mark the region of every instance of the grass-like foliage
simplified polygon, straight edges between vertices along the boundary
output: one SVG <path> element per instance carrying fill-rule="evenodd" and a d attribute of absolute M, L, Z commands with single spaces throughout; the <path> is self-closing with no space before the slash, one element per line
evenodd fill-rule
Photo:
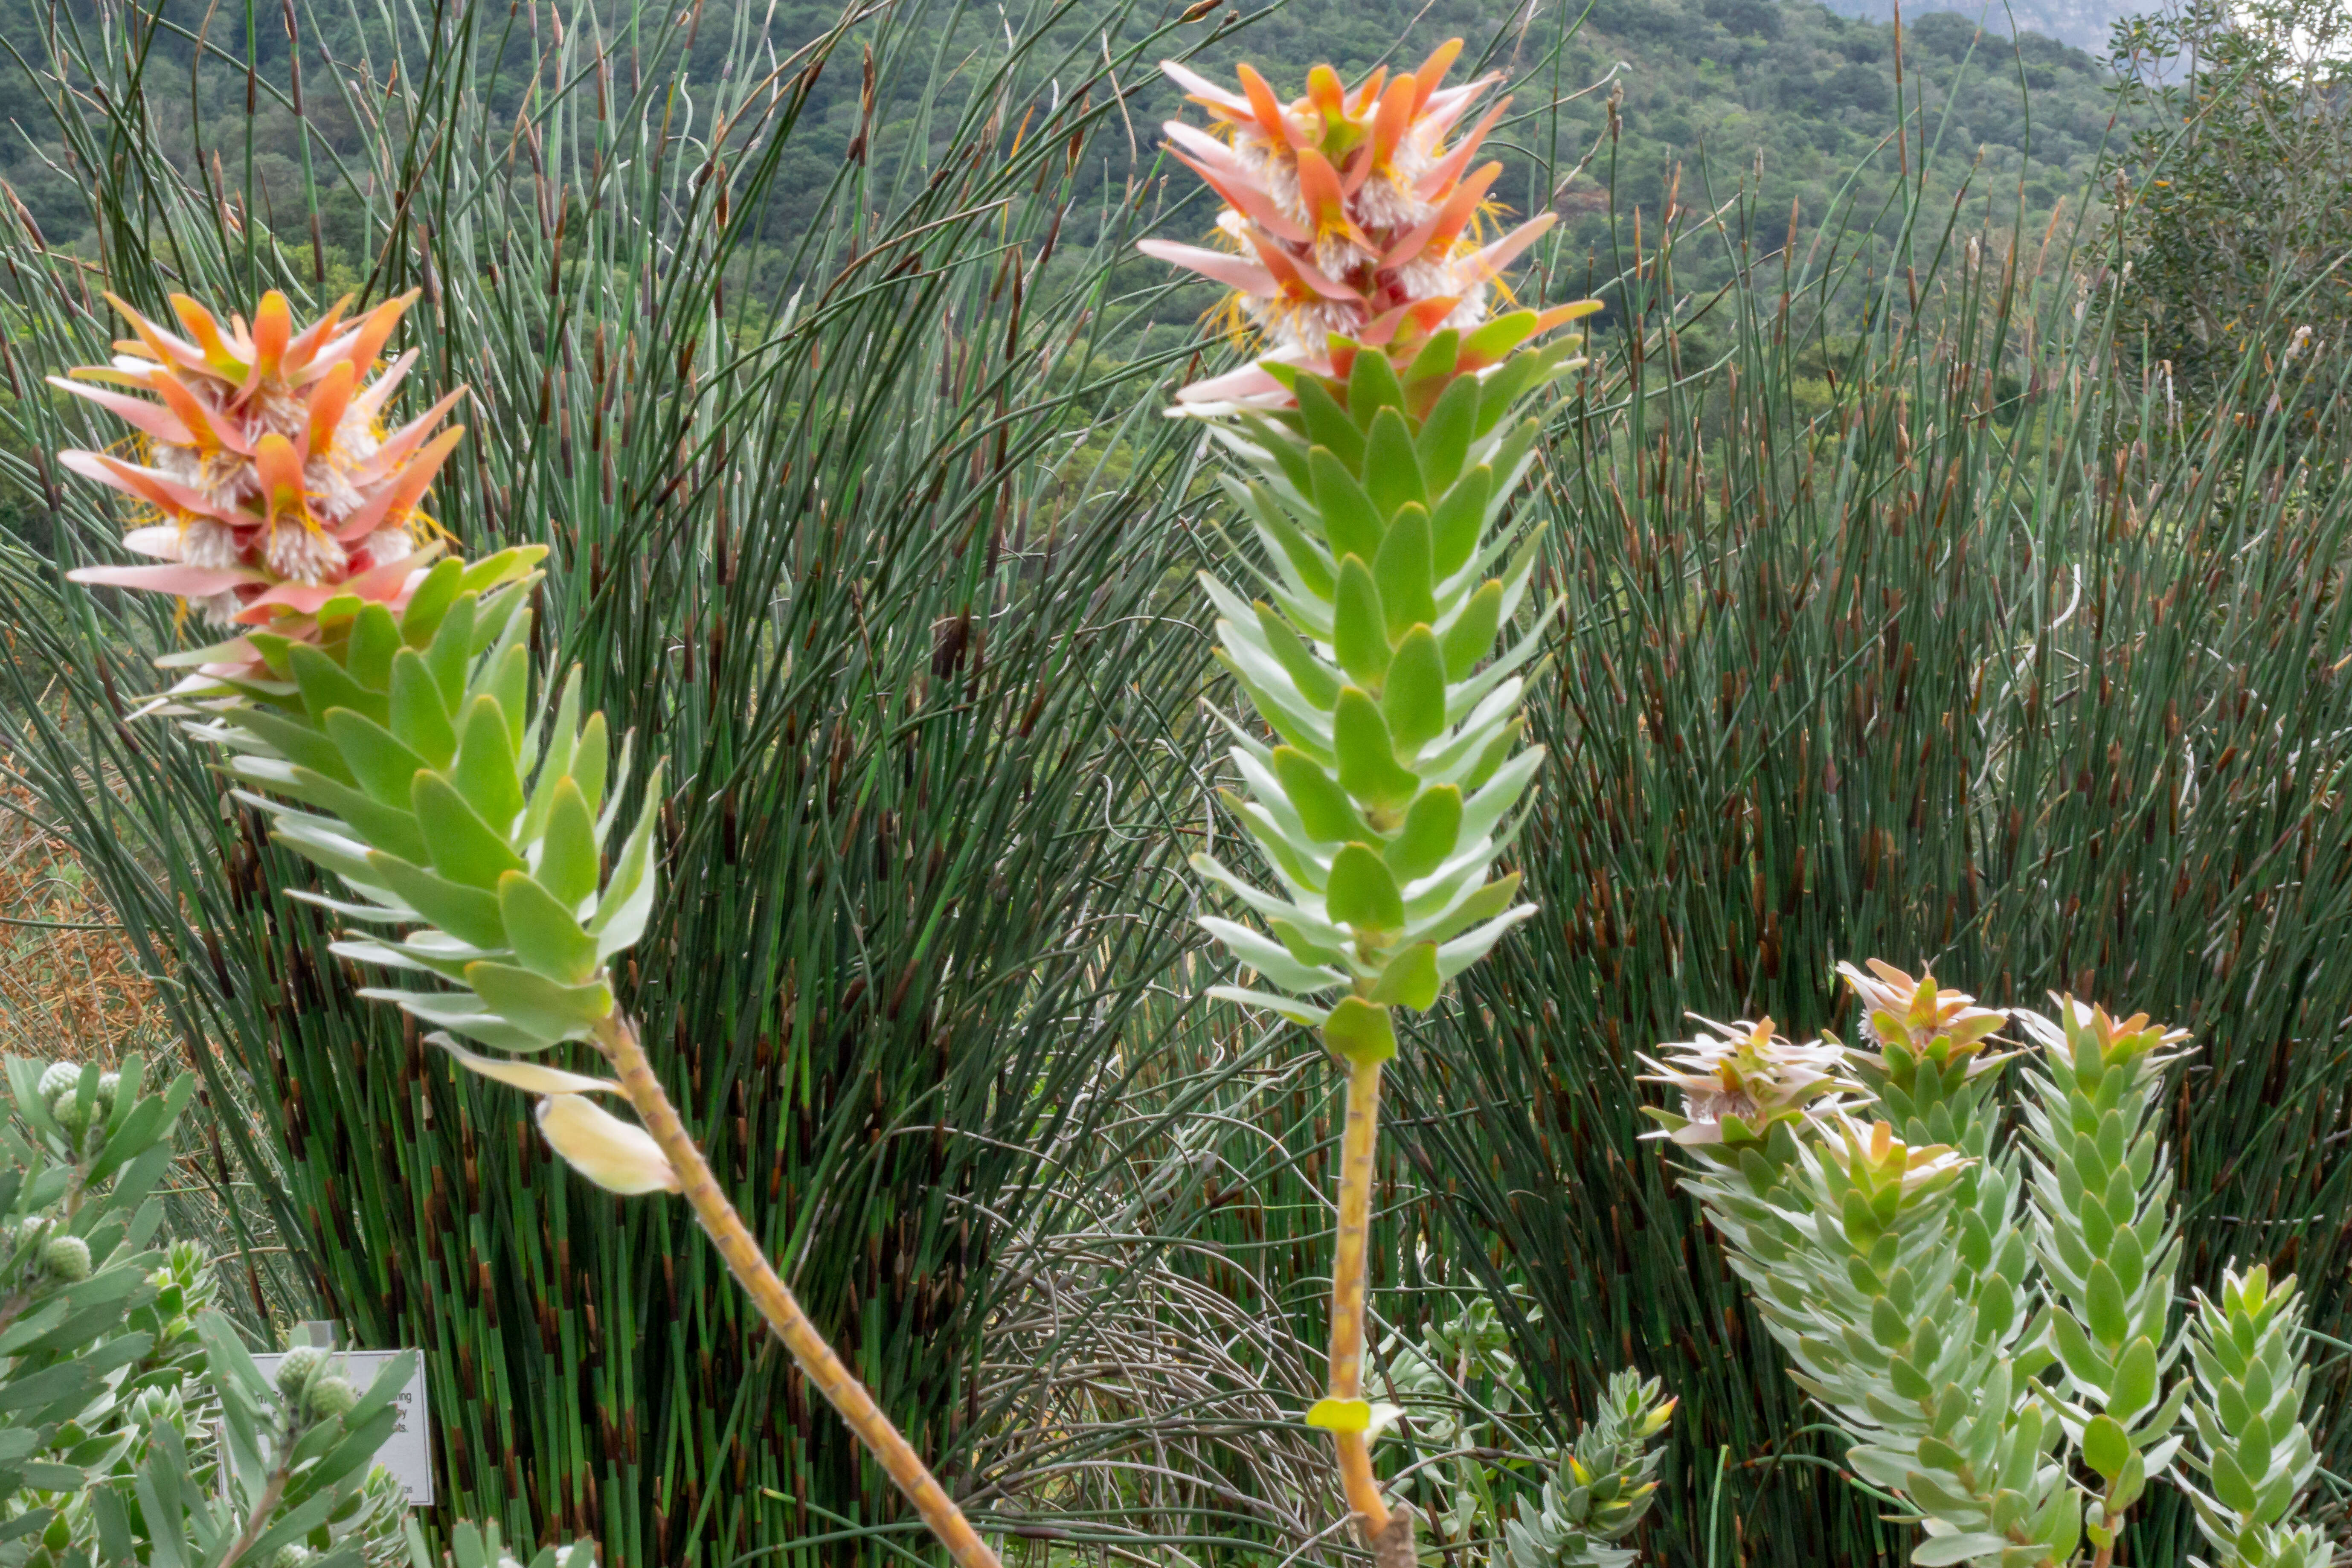
<path fill-rule="evenodd" d="M 1195 811 L 1191 761 L 1172 747 L 1199 666 L 1194 634 L 1156 612 L 1194 456 L 1131 371 L 1108 420 L 1093 362 L 1129 318 L 1100 265 L 1142 216 L 1117 193 L 1099 212 L 1066 212 L 1075 137 L 1118 112 L 1108 78 L 1178 46 L 1114 18 L 1114 53 L 1055 12 L 968 30 L 971 57 L 930 53 L 953 19 L 913 7 L 842 26 L 785 58 L 739 35 L 731 69 L 694 85 L 631 64 L 668 58 L 690 16 L 602 44 L 585 11 L 537 32 L 477 6 L 408 19 L 309 90 L 340 95 L 364 134 L 373 297 L 423 290 L 404 328 L 419 386 L 467 387 L 467 437 L 436 479 L 431 510 L 478 557 L 509 541 L 552 547 L 533 624 L 583 667 L 578 700 L 669 764 L 658 799 L 634 774 L 622 820 L 646 813 L 667 876 L 618 984 L 660 1071 L 766 1251 L 803 1281 L 812 1314 L 959 1489 L 1020 1481 L 972 1452 L 1035 1381 L 979 1381 L 980 1329 L 996 1309 L 993 1262 L 1049 1200 L 1046 1161 L 1114 1112 L 1132 1010 L 1181 942 L 1171 824 Z M 699 1562 L 798 1538 L 817 1561 L 894 1522 L 897 1502 L 786 1370 L 679 1209 L 617 1206 L 550 1163 L 519 1100 L 457 1075 L 327 951 L 341 922 L 285 891 L 335 893 L 229 795 L 211 757 L 156 723 L 123 724 L 148 657 L 183 643 L 166 608 L 58 587 L 56 567 L 118 562 L 121 522 L 42 453 L 108 447 L 118 431 L 39 387 L 37 372 L 100 361 L 115 329 L 82 294 L 83 262 L 9 227 L 11 480 L 46 500 L 55 560 L 10 547 L 9 751 L 83 853 L 187 1032 L 233 1142 L 302 1253 L 317 1310 L 346 1320 L 357 1342 L 425 1349 L 452 1508 L 540 1540 L 593 1532 L 614 1563 Z M 74 156 L 111 174 L 91 212 L 108 284 L 152 317 L 171 291 L 247 301 L 276 285 L 305 321 L 325 309 L 299 218 L 277 225 L 147 113 L 141 45 L 176 23 L 133 12 L 94 32 L 58 31 L 52 109 Z M 896 154 L 844 161 L 821 223 L 762 262 L 791 286 L 752 297 L 742 248 L 817 73 L 866 68 L 925 80 L 924 122 Z"/>
<path fill-rule="evenodd" d="M 1283 534 L 1311 512 L 1364 525 L 1363 550 L 1328 549 L 1334 665 L 1381 726 L 1458 722 L 1420 441 L 1439 407 L 1367 385 L 1265 518 L 1274 553 L 1207 485 L 1199 429 L 1160 418 L 1173 364 L 1123 363 L 1154 303 L 1111 286 L 1153 214 L 1149 182 L 1072 205 L 1087 136 L 1129 141 L 1125 95 L 1208 30 L 1174 10 L 853 11 L 796 54 L 738 19 L 723 68 L 681 78 L 695 12 L 638 20 L 478 7 L 353 18 L 356 43 L 308 85 L 358 139 L 304 142 L 341 163 L 370 304 L 415 289 L 404 418 L 463 384 L 463 440 L 432 492 L 433 516 L 475 557 L 544 545 L 519 663 L 579 667 L 509 721 L 596 711 L 664 764 L 604 802 L 663 874 L 635 942 L 594 959 L 758 1247 L 982 1528 L 1150 1540 L 1335 1541 L 1328 1478 L 1297 1427 L 1307 1391 L 1366 1496 L 1408 1448 L 1371 1447 L 1380 1323 L 1322 1332 L 1336 1075 L 1201 1017 L 1182 848 L 1318 905 L 1349 949 L 1260 941 L 1333 1045 L 1391 1068 L 1394 1139 L 1375 1172 L 1366 1127 L 1344 1223 L 1355 1300 L 1478 1274 L 1559 1435 L 1587 1416 L 1591 1451 L 1484 1513 L 1510 1552 L 1676 1562 L 1863 1562 L 1899 1533 L 1834 1471 L 1847 1456 L 1803 1402 L 1669 1163 L 1640 1151 L 1635 1049 L 1684 1032 L 1687 1007 L 1814 1030 L 1835 1016 L 1832 961 L 1877 952 L 1979 977 L 1999 994 L 2128 997 L 2196 1034 L 2147 1126 L 2171 1149 L 2178 1237 L 2162 1222 L 2117 1329 L 2073 1256 L 2087 1241 L 2010 1203 L 2034 1173 L 2003 1165 L 1923 1194 L 1922 1237 L 1972 1221 L 2033 1250 L 2105 1327 L 2065 1368 L 2139 1560 L 2305 1550 L 2276 1502 L 2308 1475 L 2294 1434 L 2269 1431 L 2290 1324 L 2266 1280 L 2292 1272 L 2304 1322 L 2341 1339 L 2352 708 L 2338 421 L 2287 427 L 2252 348 L 2186 407 L 2115 369 L 2106 300 L 2066 253 L 1996 218 L 1927 210 L 1922 137 L 1888 211 L 1833 217 L 1901 263 L 1859 277 L 1837 228 L 1780 228 L 1733 201 L 1615 230 L 1614 278 L 1552 244 L 1525 252 L 1522 298 L 1612 308 L 1591 364 L 1549 389 L 1507 507 L 1524 562 L 1480 648 L 1528 645 L 1524 757 L 1541 748 L 1516 835 L 1475 858 L 1532 915 L 1457 967 L 1401 934 L 1399 866 L 1417 865 L 1390 766 L 1330 729 L 1339 847 L 1287 879 L 1215 813 L 1209 647 L 1182 574 L 1237 552 L 1274 581 Z M 446 1499 L 519 1541 L 593 1536 L 614 1564 L 881 1559 L 914 1538 L 883 1477 L 793 1374 L 678 1205 L 617 1205 L 551 1161 L 509 1092 L 472 1080 L 331 953 L 336 895 L 235 793 L 215 752 L 131 715 L 154 655 L 197 640 L 166 608 L 61 579 L 119 564 L 125 515 L 48 454 L 106 450 L 119 430 L 39 376 L 102 359 L 115 328 L 91 274 L 160 320 L 171 292 L 324 310 L 307 214 L 272 214 L 232 169 L 186 155 L 142 76 L 166 41 L 244 69 L 173 19 L 137 8 L 35 43 L 57 135 L 90 174 L 92 257 L 0 223 L 7 481 L 38 499 L 43 548 L 0 543 L 0 737 L 18 777 L 69 837 L 184 1031 L 234 1163 L 270 1205 L 318 1309 L 369 1344 L 420 1344 L 433 1378 Z M 2164 1394 L 2186 1400 L 2199 1502 L 2140 1493 L 2117 1368 L 2155 1345 L 2165 1270 L 2222 1284 Z M 822 74 L 860 78 L 856 131 L 817 216 L 780 244 L 764 214 Z M 1940 1142 L 1972 1089 L 1966 1063 L 1864 1086 Z M 1810 1173 L 1903 1195 L 1892 1138 Z M 2003 1451 L 2043 1500 L 2038 1433 L 1932 1431 Z M 1727 294 L 1676 289 L 1677 253 L 1712 246 Z M 1990 1298 L 1989 1369 L 2025 1331 Z"/>
<path fill-rule="evenodd" d="M 1421 1136 L 1471 1236 L 1524 1275 L 1547 1326 L 1525 1340 L 1538 1384 L 1577 1409 L 1614 1364 L 1653 1370 L 1684 1398 L 1682 1482 L 1727 1481 L 1713 1550 L 1767 1563 L 1865 1560 L 1895 1541 L 1834 1475 L 1732 1278 L 1656 1158 L 1635 1158 L 1634 1050 L 1688 1032 L 1685 1012 L 1772 1018 L 1801 1039 L 1837 1018 L 1832 962 L 1874 952 L 1976 977 L 1990 994 L 2125 996 L 2201 1042 L 2160 1120 L 2177 1160 L 2184 1278 L 2209 1281 L 2232 1255 L 2292 1266 L 2315 1330 L 2343 1331 L 2338 1210 L 2347 1176 L 2326 1143 L 2347 1112 L 2341 1020 L 2352 1013 L 2352 977 L 2334 960 L 2352 915 L 2341 785 L 2352 703 L 2342 564 L 2352 501 L 2336 481 L 2345 455 L 2272 401 L 2274 363 L 2249 349 L 2207 407 L 2168 402 L 2161 381 L 2116 374 L 2104 298 L 2060 237 L 2012 236 L 1980 195 L 1967 210 L 1901 208 L 1908 265 L 1873 279 L 1847 274 L 1836 228 L 1775 254 L 1743 247 L 1753 215 L 1738 205 L 1626 261 L 1628 327 L 1551 427 L 1542 479 L 1554 584 L 1568 600 L 1555 700 L 1529 710 L 1558 773 L 1523 841 L 1526 893 L 1548 911 L 1463 982 L 1469 1003 L 1434 1039 L 1443 1065 L 1406 1089 L 1429 1118 Z M 1742 289 L 1694 301 L 1675 290 L 1676 252 L 1705 244 L 1745 257 Z M 2190 1542 L 2178 1499 L 2150 1498 L 2135 1548 L 2167 1562 Z M 1835 293 L 1870 305 L 1867 331 L 1832 337 L 1818 307 Z M 1703 1517 L 1664 1518 L 1677 1562 L 1705 1559 Z M 2342 395 L 2342 362 L 2296 395 L 2329 405 Z"/>

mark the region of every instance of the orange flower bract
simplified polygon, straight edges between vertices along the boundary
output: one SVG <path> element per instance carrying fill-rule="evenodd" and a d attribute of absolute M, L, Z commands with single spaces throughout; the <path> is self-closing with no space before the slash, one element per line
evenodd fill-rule
<path fill-rule="evenodd" d="M 1172 154 L 1201 176 L 1224 204 L 1216 226 L 1229 248 L 1214 249 L 1157 239 L 1140 242 L 1143 252 L 1231 287 L 1233 302 L 1272 346 L 1258 363 L 1182 389 L 1179 402 L 1201 414 L 1290 406 L 1292 373 L 1344 377 L 1358 349 L 1374 348 L 1404 363 L 1441 331 L 1465 333 L 1487 319 L 1489 296 L 1501 272 L 1554 224 L 1548 212 L 1489 240 L 1478 224 L 1501 163 L 1470 164 L 1510 100 L 1497 99 L 1469 129 L 1454 135 L 1498 79 L 1490 75 L 1451 87 L 1441 86 L 1462 45 L 1457 38 L 1438 48 L 1418 70 L 1391 77 L 1381 69 L 1349 91 L 1328 65 L 1309 72 L 1306 95 L 1285 104 L 1259 73 L 1243 64 L 1237 94 L 1172 61 L 1161 68 L 1213 116 L 1213 133 L 1179 121 L 1164 125 Z M 1537 331 L 1561 325 L 1590 308 L 1569 306 L 1542 313 Z M 1474 361 L 1451 367 L 1456 374 L 1485 368 Z"/>
<path fill-rule="evenodd" d="M 416 359 L 414 349 L 366 381 L 415 292 L 346 321 L 348 300 L 298 331 L 284 294 L 265 293 L 249 324 L 239 316 L 224 324 L 194 299 L 173 296 L 177 333 L 109 295 L 132 328 L 108 365 L 80 367 L 50 384 L 106 408 L 140 432 L 142 463 L 104 451 L 66 450 L 59 458 L 71 471 L 130 495 L 160 516 L 125 536 L 125 547 L 158 564 L 82 568 L 68 574 L 77 582 L 169 593 L 188 601 L 215 623 L 309 640 L 338 601 L 398 605 L 440 546 L 419 539 L 419 501 L 464 427 L 434 431 L 464 392 L 454 390 L 413 421 L 387 430 L 382 411 Z M 197 680 L 261 676 L 262 661 L 242 635 L 208 649 Z"/>

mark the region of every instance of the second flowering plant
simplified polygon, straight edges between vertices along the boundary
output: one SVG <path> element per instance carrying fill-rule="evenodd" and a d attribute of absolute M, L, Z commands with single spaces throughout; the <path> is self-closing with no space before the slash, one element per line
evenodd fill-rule
<path fill-rule="evenodd" d="M 1350 89 L 1326 66 L 1289 101 L 1245 65 L 1235 93 L 1173 63 L 1165 69 L 1211 117 L 1211 130 L 1171 121 L 1170 146 L 1220 196 L 1215 249 L 1150 239 L 1146 252 L 1229 285 L 1228 313 L 1260 334 L 1265 352 L 1243 368 L 1180 390 L 1175 414 L 1207 418 L 1235 463 L 1222 483 L 1259 544 L 1201 579 L 1217 615 L 1218 658 L 1255 711 L 1256 724 L 1220 713 L 1242 789 L 1225 798 L 1273 877 L 1269 887 L 1204 854 L 1192 864 L 1251 919 L 1203 914 L 1200 922 L 1256 980 L 1212 994 L 1315 1029 L 1346 1077 L 1326 1393 L 1305 1417 L 1331 1435 L 1347 1504 L 1381 1563 L 1412 1560 L 1412 1510 L 1388 1505 L 1370 1448 L 1399 1412 L 1365 1397 L 1366 1264 L 1382 1068 L 1399 1050 L 1397 1015 L 1432 1009 L 1449 982 L 1533 912 L 1515 875 L 1494 874 L 1543 754 L 1523 744 L 1522 698 L 1555 606 L 1530 603 L 1538 559 L 1536 531 L 1514 526 L 1512 503 L 1535 460 L 1539 422 L 1522 405 L 1576 364 L 1576 338 L 1539 341 L 1598 304 L 1494 312 L 1500 270 L 1551 226 L 1547 214 L 1490 241 L 1478 234 L 1500 163 L 1472 163 L 1508 100 L 1463 128 L 1496 79 L 1445 85 L 1458 40 L 1409 73 L 1377 72 Z"/>

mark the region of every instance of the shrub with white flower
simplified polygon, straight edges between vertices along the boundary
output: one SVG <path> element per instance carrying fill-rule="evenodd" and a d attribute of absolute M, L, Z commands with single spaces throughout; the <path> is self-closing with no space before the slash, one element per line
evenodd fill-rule
<path fill-rule="evenodd" d="M 2299 1326 L 2264 1275 L 2225 1276 L 2222 1303 L 2202 1302 L 2192 1336 L 2172 1322 L 2180 1251 L 2168 1163 L 2156 1130 L 2166 1075 L 2187 1036 L 2060 996 L 2055 1019 L 2019 1011 L 2029 1049 L 1995 1049 L 2009 1015 L 1875 961 L 1839 969 L 1864 1005 L 1866 1048 L 1827 1042 L 1883 1121 L 1780 1110 L 1766 1139 L 1748 1138 L 1745 1115 L 1722 1114 L 1741 1137 L 1678 1136 L 1691 1161 L 1684 1184 L 1706 1207 L 1796 1381 L 1850 1436 L 1843 1464 L 1863 1480 L 1901 1499 L 1920 1529 L 1914 1563 L 2060 1568 L 2087 1547 L 2092 1568 L 2108 1568 L 2146 1488 L 2167 1478 L 2189 1490 L 2219 1568 L 2326 1564 L 2325 1539 L 2297 1518 L 2311 1474 Z M 1679 1049 L 1686 1070 L 1655 1079 L 1684 1089 L 1685 1113 L 1650 1112 L 1686 1134 L 1698 1110 L 1766 1103 L 1779 1047 L 1763 1027 Z M 2003 1135 L 2002 1068 L 2020 1058 L 2029 1064 L 2017 1134 Z M 2201 1384 L 2190 1455 L 2183 1411 Z M 1747 1050 L 1759 1066 L 1701 1071 Z M 2182 1374 L 2183 1348 L 2195 1350 L 2196 1379 Z M 2204 1488 L 2179 1473 L 2182 1461 L 2202 1471 Z"/>

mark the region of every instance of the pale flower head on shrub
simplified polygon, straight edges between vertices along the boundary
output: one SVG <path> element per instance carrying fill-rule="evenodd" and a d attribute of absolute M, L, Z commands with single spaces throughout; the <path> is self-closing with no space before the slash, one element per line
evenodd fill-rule
<path fill-rule="evenodd" d="M 1881 1068 L 1897 1082 L 1906 1082 L 1918 1061 L 1930 1060 L 1948 1069 L 1955 1063 L 1965 1063 L 1965 1077 L 1971 1079 L 2008 1060 L 2015 1053 L 1986 1054 L 1995 1031 L 2008 1020 L 2006 1012 L 1976 1006 L 1974 996 L 1938 986 L 1930 972 L 1916 978 L 1878 959 L 1870 959 L 1867 973 L 1848 962 L 1836 966 L 1865 1007 L 1864 1032 L 1879 1049 L 1853 1053 L 1858 1065 Z"/>
<path fill-rule="evenodd" d="M 1869 1099 L 1862 1084 L 1846 1076 L 1845 1052 L 1832 1041 L 1792 1042 L 1778 1034 L 1773 1020 L 1740 1021 L 1728 1025 L 1698 1019 L 1717 1035 L 1661 1045 L 1665 1059 L 1640 1057 L 1654 1071 L 1642 1079 L 1675 1087 L 1684 1097 L 1681 1114 L 1651 1106 L 1643 1109 L 1663 1127 L 1646 1137 L 1665 1137 L 1685 1147 L 1748 1147 L 1765 1142 L 1775 1124 L 1791 1123 L 1796 1131 L 1833 1121 Z"/>

